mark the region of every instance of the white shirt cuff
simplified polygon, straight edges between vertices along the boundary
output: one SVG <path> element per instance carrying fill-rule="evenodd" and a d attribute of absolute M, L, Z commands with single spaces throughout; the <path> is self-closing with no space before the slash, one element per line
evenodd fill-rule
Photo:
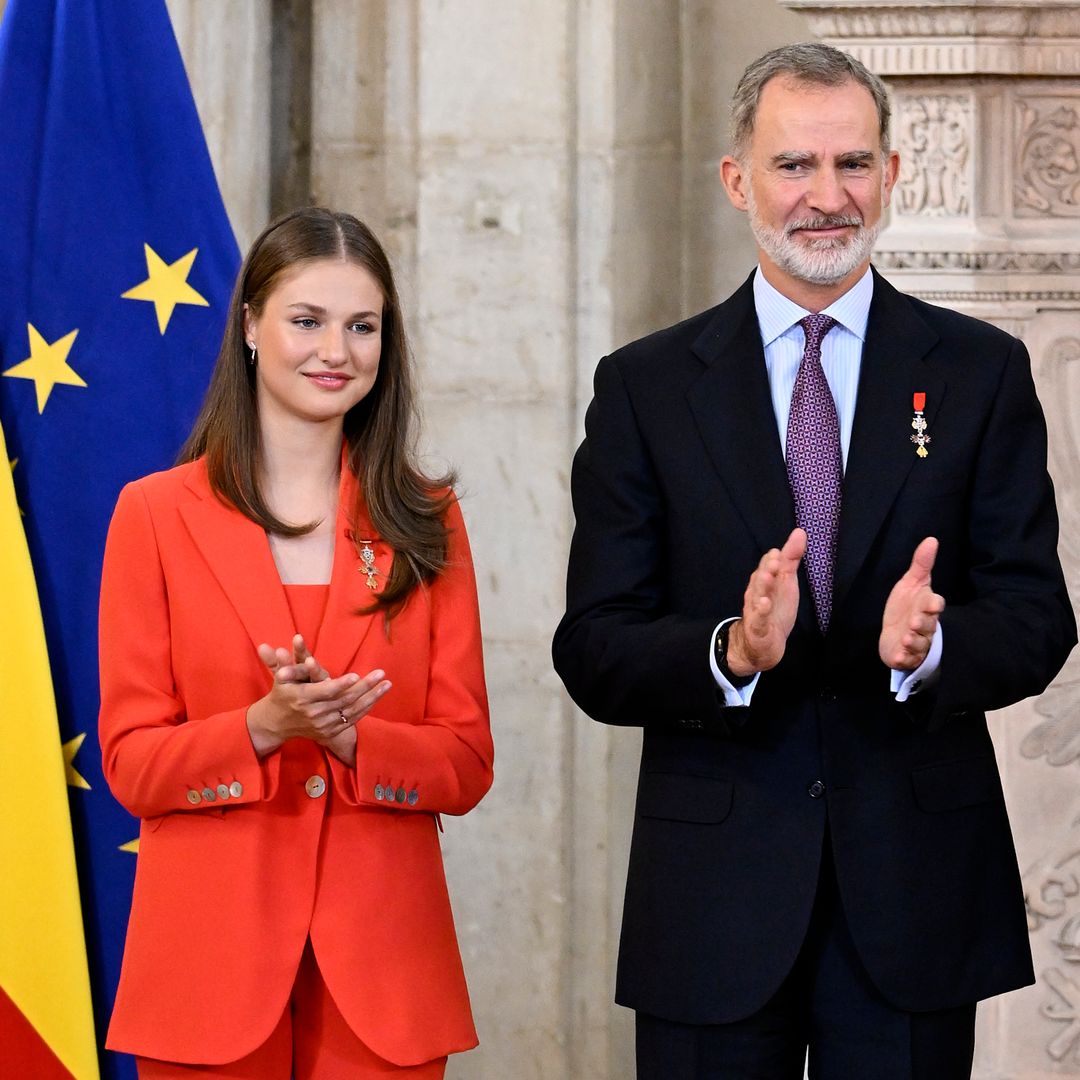
<path fill-rule="evenodd" d="M 760 672 L 755 673 L 750 683 L 741 688 L 734 687 L 728 679 L 722 673 L 716 660 L 716 637 L 722 627 L 737 620 L 738 617 L 731 617 L 718 624 L 710 638 L 709 645 L 709 663 L 715 682 L 723 694 L 725 706 L 732 707 L 749 706 L 755 688 L 760 677 Z"/>
<path fill-rule="evenodd" d="M 906 672 L 893 669 L 891 673 L 891 688 L 897 702 L 904 702 L 911 696 L 926 688 L 936 680 L 940 665 L 942 652 L 942 627 L 938 623 L 928 653 L 922 664 L 915 671 Z"/>

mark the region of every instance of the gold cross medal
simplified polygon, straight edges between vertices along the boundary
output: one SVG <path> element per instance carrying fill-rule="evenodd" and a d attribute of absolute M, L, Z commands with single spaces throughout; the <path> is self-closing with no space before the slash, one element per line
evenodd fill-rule
<path fill-rule="evenodd" d="M 910 438 L 912 443 L 916 444 L 917 448 L 916 453 L 921 458 L 926 458 L 928 454 L 927 445 L 931 442 L 931 438 L 927 433 L 928 425 L 924 415 L 926 400 L 926 393 L 917 391 L 913 396 L 913 405 L 914 415 L 911 425 L 915 432 Z"/>
<path fill-rule="evenodd" d="M 374 540 L 360 539 L 361 546 L 360 555 L 363 565 L 358 569 L 366 575 L 366 584 L 369 589 L 374 590 L 378 588 L 376 578 L 379 572 L 375 565 L 375 554 L 371 546 Z"/>

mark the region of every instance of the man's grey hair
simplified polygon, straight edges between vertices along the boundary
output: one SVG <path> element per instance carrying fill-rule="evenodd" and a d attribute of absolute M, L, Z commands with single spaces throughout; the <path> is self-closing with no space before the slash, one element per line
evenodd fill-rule
<path fill-rule="evenodd" d="M 766 83 L 779 76 L 785 76 L 800 82 L 834 88 L 852 80 L 865 87 L 873 97 L 878 114 L 882 155 L 888 154 L 890 110 L 887 90 L 882 80 L 867 69 L 860 61 L 836 48 L 819 42 L 808 42 L 783 46 L 770 51 L 751 63 L 744 72 L 734 92 L 732 103 L 732 140 L 734 157 L 742 158 L 748 149 L 754 127 L 760 97 Z"/>

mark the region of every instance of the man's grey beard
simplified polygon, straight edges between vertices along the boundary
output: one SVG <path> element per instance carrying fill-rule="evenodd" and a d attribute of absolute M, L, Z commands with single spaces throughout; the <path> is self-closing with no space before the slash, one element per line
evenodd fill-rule
<path fill-rule="evenodd" d="M 865 227 L 860 216 L 838 215 L 822 215 L 790 222 L 782 229 L 773 229 L 759 217 L 751 188 L 747 189 L 747 197 L 750 225 L 758 245 L 779 268 L 797 279 L 816 285 L 834 284 L 844 279 L 869 258 L 881 228 L 881 221 L 871 227 Z M 808 238 L 801 242 L 792 235 L 796 230 L 811 228 L 842 227 L 854 226 L 857 230 L 852 237 Z"/>

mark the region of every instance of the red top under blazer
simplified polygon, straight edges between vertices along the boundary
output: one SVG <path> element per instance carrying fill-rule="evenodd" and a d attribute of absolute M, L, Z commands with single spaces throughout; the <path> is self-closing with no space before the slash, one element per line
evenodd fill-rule
<path fill-rule="evenodd" d="M 294 739 L 259 762 L 247 733 L 246 709 L 269 690 L 271 676 L 256 654 L 257 644 L 289 645 L 295 628 L 263 528 L 215 498 L 202 460 L 132 482 L 121 492 L 106 545 L 100 613 L 101 739 L 105 775 L 116 798 L 142 820 L 134 896 L 118 993 L 107 1039 L 109 1049 L 178 1062 L 221 1064 L 244 1056 L 266 1041 L 285 1007 L 309 935 L 325 981 L 347 1022 L 372 1051 L 392 1062 L 408 1066 L 477 1045 L 444 876 L 435 815 L 466 813 L 492 784 L 492 755 L 475 584 L 462 517 L 455 501 L 446 512 L 451 533 L 448 566 L 430 587 L 417 590 L 386 631 L 383 616 L 355 613 L 371 601 L 352 536 L 370 537 L 367 523 L 348 521 L 357 481 L 343 466 L 333 569 L 326 609 L 313 652 L 332 675 L 383 668 L 394 686 L 357 725 L 357 763 L 350 769 L 310 740 Z M 381 583 L 389 570 L 393 552 L 377 540 L 373 545 Z"/>

